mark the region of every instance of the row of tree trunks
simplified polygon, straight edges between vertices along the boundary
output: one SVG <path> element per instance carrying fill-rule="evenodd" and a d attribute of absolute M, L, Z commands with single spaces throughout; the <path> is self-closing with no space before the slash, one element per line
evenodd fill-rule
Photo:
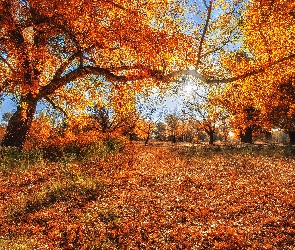
<path fill-rule="evenodd" d="M 19 106 L 18 106 L 17 110 L 13 115 L 9 121 L 6 132 L 2 140 L 1 145 L 5 147 L 16 147 L 20 149 L 23 149 L 27 136 L 29 132 L 34 115 L 36 110 L 37 100 L 32 97 L 32 95 L 28 95 L 27 97 L 22 99 Z M 241 141 L 245 143 L 253 143 L 253 130 L 251 126 L 246 129 L 244 133 L 241 132 Z M 214 131 L 215 130 L 211 129 L 206 131 L 209 137 L 209 144 L 213 146 L 214 140 Z M 290 131 L 289 133 L 290 143 L 291 145 L 295 145 L 295 131 Z M 149 132 L 144 144 L 147 145 L 150 138 L 150 134 Z"/>
<path fill-rule="evenodd" d="M 245 132 L 240 134 L 241 142 L 246 143 L 253 143 L 253 129 L 251 127 L 247 127 Z M 295 131 L 290 131 L 288 132 L 289 138 L 289 144 L 291 145 L 295 145 Z M 266 134 L 266 139 L 270 139 L 271 138 L 271 134 L 272 133 L 268 132 Z"/>

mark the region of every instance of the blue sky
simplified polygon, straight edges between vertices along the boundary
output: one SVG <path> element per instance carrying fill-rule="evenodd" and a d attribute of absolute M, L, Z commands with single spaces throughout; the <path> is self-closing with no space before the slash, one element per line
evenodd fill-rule
<path fill-rule="evenodd" d="M 0 107 L 0 123 L 2 123 L 2 118 L 3 114 L 16 110 L 16 106 L 17 107 L 15 103 L 9 98 L 5 98 L 1 106 Z"/>
<path fill-rule="evenodd" d="M 2 122 L 2 117 L 5 113 L 9 112 L 13 112 L 16 111 L 17 107 L 17 105 L 11 98 L 7 97 L 6 97 L 2 103 L 2 105 L 0 107 L 0 125 Z M 37 105 L 37 111 L 43 110 L 41 109 L 45 106 L 42 107 L 41 101 L 40 104 Z"/>

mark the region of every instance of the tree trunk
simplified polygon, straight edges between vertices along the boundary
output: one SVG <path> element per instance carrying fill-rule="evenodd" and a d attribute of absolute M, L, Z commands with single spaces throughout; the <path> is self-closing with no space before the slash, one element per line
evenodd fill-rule
<path fill-rule="evenodd" d="M 176 144 L 177 141 L 176 136 L 177 135 L 172 135 L 172 143 L 175 144 Z"/>
<path fill-rule="evenodd" d="M 295 131 L 291 131 L 287 134 L 289 134 L 290 144 L 291 145 L 295 145 Z"/>
<path fill-rule="evenodd" d="M 214 143 L 214 131 L 212 130 L 210 130 L 208 134 L 209 134 L 209 145 L 213 145 Z"/>
<path fill-rule="evenodd" d="M 22 99 L 18 107 L 16 112 L 13 115 L 9 121 L 6 131 L 1 143 L 1 146 L 6 147 L 10 146 L 11 147 L 15 147 L 21 150 L 23 149 L 29 131 L 31 126 L 34 115 L 36 110 L 37 100 L 30 95 L 27 97 Z"/>
<path fill-rule="evenodd" d="M 247 127 L 245 133 L 242 133 L 241 131 L 241 142 L 247 143 L 251 143 L 251 144 L 253 143 L 252 138 L 252 133 L 253 131 L 251 127 Z"/>
<path fill-rule="evenodd" d="M 209 137 L 209 145 L 213 145 L 214 143 L 214 135 L 215 131 L 214 127 L 212 127 L 211 125 L 204 128 L 204 129 L 207 134 Z"/>
<path fill-rule="evenodd" d="M 266 131 L 265 133 L 265 137 L 266 141 L 268 141 L 272 139 L 272 135 L 270 131 Z"/>
<path fill-rule="evenodd" d="M 149 139 L 150 137 L 150 133 L 148 133 L 148 134 L 145 141 L 145 146 L 149 145 L 148 144 Z"/>

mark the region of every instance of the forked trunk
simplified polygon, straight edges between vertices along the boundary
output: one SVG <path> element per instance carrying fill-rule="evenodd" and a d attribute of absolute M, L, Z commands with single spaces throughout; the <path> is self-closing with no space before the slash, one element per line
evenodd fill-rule
<path fill-rule="evenodd" d="M 295 145 L 295 131 L 291 131 L 287 134 L 289 134 L 290 144 L 291 145 Z"/>
<path fill-rule="evenodd" d="M 252 134 L 253 130 L 252 127 L 247 127 L 245 132 L 243 133 L 241 133 L 241 142 L 247 143 L 251 143 L 252 145 L 253 141 L 252 138 Z"/>
<path fill-rule="evenodd" d="M 31 96 L 28 97 L 23 99 L 22 99 L 19 106 L 18 106 L 17 110 L 13 115 L 9 121 L 6 131 L 1 143 L 1 146 L 8 147 L 8 146 L 13 147 L 15 147 L 21 150 L 23 149 L 27 136 L 31 126 L 34 115 L 36 110 L 37 100 L 35 99 Z"/>

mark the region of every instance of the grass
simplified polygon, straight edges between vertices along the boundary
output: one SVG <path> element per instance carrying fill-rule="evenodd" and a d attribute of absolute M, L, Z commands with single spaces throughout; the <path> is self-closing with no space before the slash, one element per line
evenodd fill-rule
<path fill-rule="evenodd" d="M 200 148 L 141 146 L 135 144 L 111 153 L 105 153 L 103 157 L 74 158 L 69 162 L 41 160 L 31 165 L 24 170 L 17 167 L 10 168 L 1 174 L 0 195 L 0 211 L 4 216 L 0 216 L 0 249 L 179 249 L 292 249 L 295 245 L 295 159 L 292 153 L 293 148 L 265 147 L 226 148 L 222 147 L 204 147 Z"/>
<path fill-rule="evenodd" d="M 7 173 L 14 169 L 18 169 L 24 171 L 35 165 L 39 164 L 43 164 L 43 157 L 41 151 L 36 150 L 24 152 L 20 152 L 18 149 L 9 147 L 7 148 L 1 148 L 0 151 L 0 172 L 5 173 Z"/>

